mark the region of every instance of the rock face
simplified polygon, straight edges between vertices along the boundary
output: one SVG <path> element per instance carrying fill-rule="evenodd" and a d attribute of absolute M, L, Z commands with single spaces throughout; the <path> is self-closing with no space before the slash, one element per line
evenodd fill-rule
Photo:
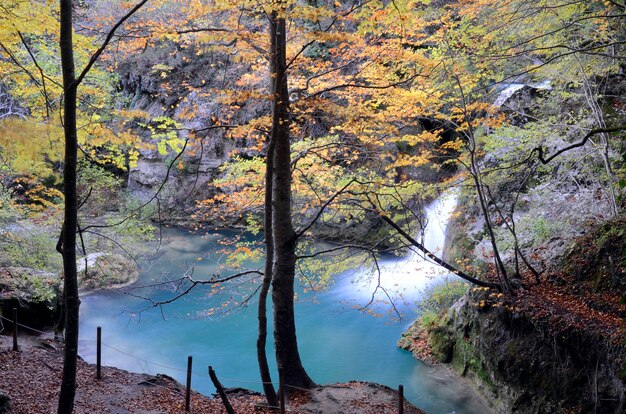
<path fill-rule="evenodd" d="M 589 413 L 622 414 L 625 407 L 624 395 L 626 387 L 620 376 L 619 368 L 625 354 L 622 346 L 611 344 L 604 338 L 574 330 L 566 336 L 555 336 L 523 316 L 504 309 L 483 310 L 477 304 L 478 299 L 470 295 L 463 298 L 449 311 L 446 323 L 439 326 L 432 334 L 431 338 L 440 357 L 444 362 L 450 362 L 456 370 L 471 379 L 486 398 L 493 403 L 496 412 L 532 414 L 549 413 Z"/>
<path fill-rule="evenodd" d="M 220 127 L 215 124 L 217 119 L 227 118 L 232 125 L 244 124 L 269 108 L 266 101 L 252 99 L 244 100 L 232 108 L 218 104 L 225 84 L 231 84 L 249 70 L 247 66 L 230 62 L 227 56 L 222 56 L 217 52 L 208 52 L 194 47 L 182 48 L 165 42 L 148 48 L 141 54 L 124 61 L 118 70 L 121 88 L 127 99 L 127 109 L 144 111 L 150 119 L 138 122 L 134 132 L 141 134 L 148 145 L 139 149 L 139 160 L 129 169 L 128 188 L 136 198 L 144 201 L 151 200 L 160 189 L 158 197 L 161 209 L 170 209 L 173 215 L 183 216 L 194 207 L 196 200 L 207 198 L 213 194 L 208 185 L 220 174 L 219 167 L 230 158 L 232 150 L 240 150 L 254 146 L 246 138 L 232 139 L 229 127 Z M 186 150 L 176 160 L 176 164 L 169 168 L 179 151 L 163 145 L 162 138 L 156 137 L 154 128 L 159 131 L 158 120 L 170 122 L 168 128 L 175 127 L 179 138 L 189 139 Z M 225 115 L 225 108 L 233 112 Z M 161 151 L 155 149 L 160 145 Z"/>
<path fill-rule="evenodd" d="M 186 169 L 183 171 L 175 169 L 171 170 L 164 189 L 159 198 L 163 207 L 171 209 L 176 208 L 189 208 L 194 200 L 211 195 L 207 191 L 207 184 L 219 175 L 219 168 L 226 158 L 195 158 L 185 157 Z M 148 153 L 144 151 L 138 160 L 136 166 L 129 170 L 128 189 L 137 197 L 142 200 L 148 200 L 156 193 L 168 174 L 168 165 L 165 157 L 155 152 Z"/>
<path fill-rule="evenodd" d="M 539 84 L 513 83 L 501 90 L 493 105 L 499 108 L 502 108 L 504 112 L 508 114 L 511 122 L 517 125 L 522 125 L 528 122 L 533 114 L 533 108 L 537 96 L 551 90 L 550 82 L 544 82 Z"/>

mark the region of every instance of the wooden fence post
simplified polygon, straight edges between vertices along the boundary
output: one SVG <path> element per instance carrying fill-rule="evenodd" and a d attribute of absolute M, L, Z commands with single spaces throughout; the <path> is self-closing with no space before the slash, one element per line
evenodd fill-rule
<path fill-rule="evenodd" d="M 399 400 L 398 413 L 400 414 L 404 414 L 404 389 L 403 385 L 399 385 L 398 394 L 399 392 Z"/>
<path fill-rule="evenodd" d="M 101 353 L 102 349 L 101 344 L 101 338 L 102 328 L 98 326 L 97 329 L 97 360 L 96 358 L 97 368 L 96 376 L 97 380 L 102 378 L 101 373 Z"/>
<path fill-rule="evenodd" d="M 223 387 L 219 381 L 215 372 L 211 366 L 208 367 L 209 376 L 222 400 L 224 406 L 228 414 L 235 414 L 234 410 L 228 399 L 227 395 Z"/>
<path fill-rule="evenodd" d="M 18 351 L 18 343 L 17 334 L 18 330 L 17 313 L 17 308 L 13 308 L 13 351 Z"/>
<path fill-rule="evenodd" d="M 192 365 L 192 356 L 188 356 L 187 372 L 186 385 L 185 408 L 185 411 L 188 412 L 190 411 L 190 399 L 191 387 Z"/>

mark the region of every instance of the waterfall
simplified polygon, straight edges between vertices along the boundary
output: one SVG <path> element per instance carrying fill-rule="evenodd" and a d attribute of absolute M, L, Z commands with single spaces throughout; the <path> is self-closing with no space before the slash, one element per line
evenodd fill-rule
<path fill-rule="evenodd" d="M 537 84 L 531 83 L 511 83 L 505 88 L 501 90 L 498 96 L 495 100 L 493 104 L 494 106 L 499 108 L 503 106 L 514 94 L 525 87 L 527 87 L 538 90 L 552 90 L 551 83 L 548 79 L 542 82 Z"/>
<path fill-rule="evenodd" d="M 341 287 L 342 294 L 361 304 L 369 303 L 374 293 L 374 301 L 388 302 L 389 296 L 397 304 L 402 303 L 411 304 L 421 296 L 426 288 L 449 276 L 449 272 L 425 258 L 422 252 L 412 249 L 403 257 L 383 257 L 378 260 L 379 269 L 369 270 L 361 269 L 352 276 L 349 284 L 345 283 Z M 425 209 L 426 227 L 417 238 L 434 254 L 438 256 L 442 256 L 445 240 L 446 228 L 457 201 L 455 194 L 446 194 L 434 201 Z"/>

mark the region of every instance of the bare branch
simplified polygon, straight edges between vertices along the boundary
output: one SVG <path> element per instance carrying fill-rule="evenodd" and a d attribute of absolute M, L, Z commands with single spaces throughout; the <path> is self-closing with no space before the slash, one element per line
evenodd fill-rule
<path fill-rule="evenodd" d="M 343 194 L 348 187 L 356 181 L 355 179 L 351 179 L 349 182 L 334 194 L 321 206 L 316 215 L 309 224 L 296 233 L 296 239 L 300 238 L 303 234 L 307 231 L 319 220 L 326 209 L 339 195 Z"/>
<path fill-rule="evenodd" d="M 46 77 L 43 70 L 37 61 L 33 53 L 24 38 L 21 32 L 17 31 L 23 45 L 26 49 L 33 62 L 37 68 L 40 73 L 41 81 L 43 92 L 44 99 L 46 104 L 46 117 L 49 118 L 50 114 L 51 105 L 45 81 Z"/>
<path fill-rule="evenodd" d="M 117 22 L 109 31 L 104 41 L 101 45 L 91 57 L 89 61 L 78 77 L 77 77 L 73 85 L 77 86 L 80 84 L 96 62 L 111 41 L 117 30 L 120 27 L 132 16 L 142 7 L 149 1 L 147 0 L 142 0 L 136 5 Z"/>
<path fill-rule="evenodd" d="M 385 295 L 389 300 L 394 312 L 395 312 L 399 319 L 403 319 L 399 311 L 396 306 L 394 300 L 390 296 L 387 290 L 382 286 L 381 281 L 381 270 L 378 261 L 374 255 L 372 255 L 376 269 L 377 275 L 377 285 L 372 293 L 371 297 L 368 303 L 357 310 L 362 311 L 366 309 L 375 301 L 375 295 L 379 289 L 383 291 Z"/>
<path fill-rule="evenodd" d="M 419 77 L 427 77 L 419 73 L 418 73 L 406 79 L 400 81 L 387 84 L 383 85 L 373 85 L 359 84 L 354 82 L 350 82 L 343 84 L 335 85 L 331 87 L 326 88 L 316 92 L 306 97 L 307 99 L 316 97 L 324 93 L 336 90 L 343 89 L 351 88 L 364 89 L 372 89 L 379 90 L 390 89 L 407 84 Z"/>
<path fill-rule="evenodd" d="M 180 286 L 186 283 L 190 283 L 185 289 L 169 299 L 159 301 L 155 301 L 147 297 L 131 295 L 151 302 L 151 307 L 161 307 L 164 305 L 172 303 L 188 294 L 196 287 L 202 285 L 215 285 L 224 283 L 244 276 L 256 274 L 256 275 L 263 276 L 263 272 L 256 270 L 251 270 L 245 271 L 221 278 L 217 275 L 213 275 L 212 279 L 204 280 L 197 280 L 192 278 L 194 268 L 192 268 L 191 275 L 183 277 L 177 280 Z"/>
<path fill-rule="evenodd" d="M 176 31 L 176 34 L 187 34 L 192 33 L 211 32 L 220 32 L 231 33 L 232 31 L 228 29 L 223 28 L 211 27 L 205 27 L 203 28 L 193 28 Z M 233 43 L 235 42 L 234 40 Z"/>
<path fill-rule="evenodd" d="M 557 151 L 547 158 L 544 158 L 544 151 L 542 146 L 534 148 L 531 152 L 531 157 L 534 152 L 537 152 L 538 157 L 539 161 L 543 164 L 548 164 L 552 160 L 563 153 L 568 151 L 572 149 L 584 146 L 589 139 L 595 135 L 603 133 L 609 133 L 622 131 L 626 130 L 626 124 L 621 126 L 614 127 L 608 128 L 602 128 L 594 129 L 590 131 L 578 142 L 563 148 Z"/>
<path fill-rule="evenodd" d="M 416 240 L 407 233 L 395 222 L 385 215 L 381 215 L 381 219 L 387 223 L 409 242 L 423 252 L 426 256 L 437 264 L 455 274 L 465 280 L 471 283 L 479 286 L 493 288 L 501 291 L 502 289 L 500 285 L 489 282 L 482 281 L 463 272 L 436 256 L 431 252 L 422 244 Z"/>

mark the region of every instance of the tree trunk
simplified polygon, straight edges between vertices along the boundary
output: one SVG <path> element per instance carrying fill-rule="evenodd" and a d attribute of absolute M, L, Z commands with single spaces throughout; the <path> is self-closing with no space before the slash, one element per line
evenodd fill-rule
<path fill-rule="evenodd" d="M 273 137 L 270 137 L 266 151 L 266 172 L 264 226 L 264 232 L 266 251 L 266 257 L 263 280 L 259 296 L 258 315 L 257 359 L 259 366 L 260 374 L 267 402 L 270 407 L 274 407 L 278 406 L 278 400 L 276 392 L 272 382 L 267 360 L 266 348 L 267 336 L 267 297 L 270 286 L 271 286 L 274 256 L 272 216 L 272 184 L 274 145 Z"/>
<path fill-rule="evenodd" d="M 271 139 L 274 143 L 272 205 L 272 224 L 274 247 L 274 260 L 272 286 L 272 296 L 274 308 L 274 331 L 276 358 L 278 364 L 283 370 L 283 376 L 287 392 L 292 391 L 290 387 L 311 388 L 315 385 L 302 366 L 297 345 L 294 308 L 294 287 L 297 237 L 292 224 L 291 207 L 291 171 L 288 93 L 286 72 L 286 28 L 283 10 L 272 12 L 270 19 L 271 57 L 271 75 L 274 82 L 273 93 Z"/>
<path fill-rule="evenodd" d="M 76 186 L 77 150 L 78 149 L 76 121 L 77 111 L 77 87 L 74 64 L 72 37 L 72 0 L 60 0 L 60 47 L 63 77 L 64 97 L 64 129 L 65 143 L 64 176 L 65 215 L 62 236 L 62 250 L 64 274 L 65 337 L 64 352 L 64 360 L 61 387 L 57 414 L 71 414 L 73 409 L 76 385 L 76 373 L 77 363 L 79 303 L 76 258 L 77 203 Z"/>
<path fill-rule="evenodd" d="M 479 202 L 479 204 L 485 223 L 490 240 L 496 264 L 496 270 L 501 279 L 503 288 L 506 293 L 514 293 L 509 280 L 508 273 L 505 267 L 500 254 L 487 207 L 485 192 L 481 182 L 480 171 L 476 157 L 476 142 L 473 130 L 470 123 L 468 135 L 469 141 L 470 164 L 469 172 L 472 177 Z"/>

